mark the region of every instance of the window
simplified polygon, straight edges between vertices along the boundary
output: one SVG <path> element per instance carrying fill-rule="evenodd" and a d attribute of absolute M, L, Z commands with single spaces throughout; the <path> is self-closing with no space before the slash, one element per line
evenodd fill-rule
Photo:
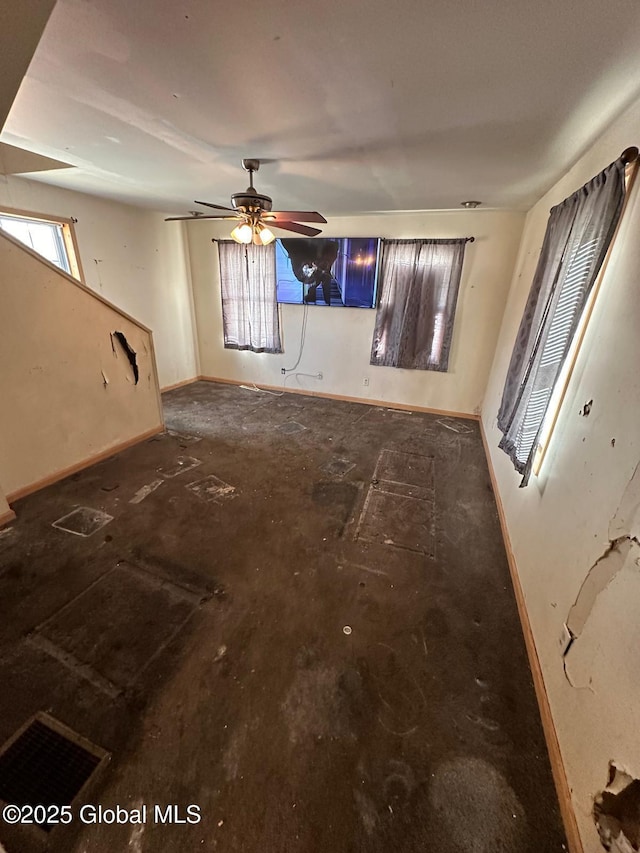
<path fill-rule="evenodd" d="M 509 455 L 517 471 L 523 475 L 521 486 L 527 485 L 531 472 L 538 470 L 553 428 L 597 291 L 596 282 L 622 213 L 627 190 L 625 181 L 627 156 L 622 157 L 551 211 L 536 272 L 514 347 L 498 416 L 498 428 L 504 433 L 499 447 Z"/>
<path fill-rule="evenodd" d="M 37 215 L 30 215 L 6 210 L 0 210 L 0 228 L 42 256 L 54 265 L 82 281 L 76 245 L 71 220 L 58 219 Z"/>
<path fill-rule="evenodd" d="M 276 295 L 275 248 L 273 243 L 266 246 L 245 245 L 229 241 L 221 241 L 218 245 L 219 251 L 223 318 L 224 347 L 257 352 L 282 353 Z"/>
<path fill-rule="evenodd" d="M 381 296 L 376 318 L 370 361 L 373 365 L 447 372 L 452 338 L 454 319 L 464 254 L 466 239 L 451 240 L 384 240 L 381 268 Z"/>

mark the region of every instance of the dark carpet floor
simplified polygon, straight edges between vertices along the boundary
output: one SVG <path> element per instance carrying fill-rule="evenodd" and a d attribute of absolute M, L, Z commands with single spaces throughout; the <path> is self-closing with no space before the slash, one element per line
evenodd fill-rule
<path fill-rule="evenodd" d="M 78 853 L 218 851 L 236 853 L 561 853 L 565 841 L 477 422 L 288 394 L 278 396 L 203 381 L 164 395 L 167 432 L 15 504 L 19 520 L 0 534 L 0 744 L 37 712 L 44 711 L 112 754 L 72 805 L 73 822 L 47 834 L 34 827 L 10 828 L 0 818 L 0 839 L 10 853 L 47 850 Z M 82 823 L 81 804 L 149 810 L 141 824 Z M 187 806 L 199 806 L 199 823 L 162 823 L 167 805 L 177 806 L 172 815 L 186 821 Z M 82 512 L 51 526 L 81 506 Z M 70 524 L 88 537 L 65 531 Z"/>

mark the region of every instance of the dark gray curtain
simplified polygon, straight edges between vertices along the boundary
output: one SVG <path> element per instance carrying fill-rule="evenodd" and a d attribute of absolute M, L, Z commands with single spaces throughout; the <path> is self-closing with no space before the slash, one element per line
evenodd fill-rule
<path fill-rule="evenodd" d="M 381 292 L 372 345 L 370 364 L 374 365 L 427 370 L 446 371 L 448 366 L 455 312 L 465 248 L 466 239 L 452 240 L 384 240 L 380 274 Z"/>
<path fill-rule="evenodd" d="M 621 214 L 625 192 L 625 163 L 620 160 L 612 164 L 578 191 L 551 210 L 540 256 L 508 369 L 497 423 L 504 435 L 499 446 L 509 455 L 517 471 L 524 475 L 520 486 L 527 486 L 539 436 L 556 380 L 563 365 L 588 297 L 603 261 Z"/>

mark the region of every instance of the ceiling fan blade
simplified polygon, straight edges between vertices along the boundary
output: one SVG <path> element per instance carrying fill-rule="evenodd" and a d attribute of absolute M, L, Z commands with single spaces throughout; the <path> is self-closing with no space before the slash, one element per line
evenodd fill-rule
<path fill-rule="evenodd" d="M 231 208 L 215 204 L 202 201 L 197 201 L 197 199 L 194 203 L 209 207 L 211 208 L 229 212 L 234 213 L 235 211 Z"/>
<path fill-rule="evenodd" d="M 276 220 L 308 222 L 327 223 L 326 218 L 317 212 L 309 211 L 267 211 L 264 217 L 270 219 L 271 221 Z"/>
<path fill-rule="evenodd" d="M 286 230 L 312 237 L 321 233 L 321 229 L 314 228 L 289 221 L 269 221 L 269 225 L 275 228 Z"/>
<path fill-rule="evenodd" d="M 240 217 L 234 216 L 226 216 L 222 214 L 215 214 L 209 215 L 203 214 L 205 215 L 189 216 L 178 216 L 165 218 L 165 221 L 192 220 L 236 220 Z"/>

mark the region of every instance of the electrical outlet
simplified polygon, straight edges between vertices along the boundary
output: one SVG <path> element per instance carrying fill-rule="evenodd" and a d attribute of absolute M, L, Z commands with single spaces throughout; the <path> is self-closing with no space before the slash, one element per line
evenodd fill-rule
<path fill-rule="evenodd" d="M 369 386 L 369 379 L 368 377 L 364 377 L 363 380 L 363 386 Z"/>
<path fill-rule="evenodd" d="M 323 378 L 323 374 L 322 372 L 318 372 L 317 376 L 318 380 L 322 380 Z"/>
<path fill-rule="evenodd" d="M 282 367 L 280 372 L 281 372 L 282 375 L 285 375 L 286 373 L 286 368 Z"/>
<path fill-rule="evenodd" d="M 574 639 L 574 637 L 567 625 L 564 622 L 558 639 L 558 647 L 562 656 L 566 655 Z"/>

